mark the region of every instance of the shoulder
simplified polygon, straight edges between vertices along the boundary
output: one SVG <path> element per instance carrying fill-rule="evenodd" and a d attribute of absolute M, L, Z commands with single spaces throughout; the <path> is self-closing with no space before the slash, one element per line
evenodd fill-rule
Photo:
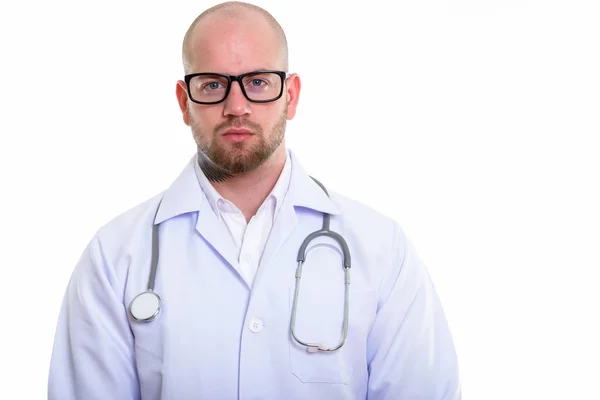
<path fill-rule="evenodd" d="M 399 222 L 395 219 L 368 205 L 342 194 L 335 192 L 331 192 L 331 199 L 335 203 L 339 210 L 339 214 L 332 218 L 344 235 L 359 243 L 363 247 L 371 250 L 381 256 L 400 251 L 408 244 L 408 240 Z"/>
<path fill-rule="evenodd" d="M 139 203 L 122 212 L 106 222 L 104 225 L 100 226 L 92 240 L 96 242 L 105 257 L 109 257 L 113 261 L 124 253 L 129 253 L 128 248 L 141 243 L 150 243 L 152 226 L 154 221 L 158 205 L 164 193 L 160 193 Z"/>
<path fill-rule="evenodd" d="M 348 229 L 359 229 L 372 232 L 373 231 L 379 232 L 379 234 L 392 232 L 400 229 L 398 221 L 367 204 L 363 203 L 338 192 L 330 192 L 331 199 L 341 212 L 336 216 L 339 221 L 340 225 Z"/>
<path fill-rule="evenodd" d="M 132 263 L 149 258 L 152 235 L 151 228 L 154 220 L 154 216 L 161 196 L 157 195 L 132 207 L 109 220 L 103 225 L 99 227 L 82 252 L 73 272 L 70 284 L 72 292 L 83 298 L 90 300 L 91 296 L 99 291 L 110 288 L 115 294 L 122 293 L 127 281 L 127 277 Z"/>
<path fill-rule="evenodd" d="M 141 225 L 146 225 L 146 227 L 153 223 L 157 208 L 162 197 L 163 193 L 160 193 L 133 206 L 117 215 L 108 221 L 98 229 L 98 235 L 103 236 L 108 236 L 125 234 L 130 233 Z"/>
<path fill-rule="evenodd" d="M 356 222 L 366 221 L 377 224 L 388 224 L 393 223 L 393 220 L 389 217 L 373 207 L 338 192 L 330 192 L 331 199 L 340 210 L 340 217 L 353 220 Z"/>

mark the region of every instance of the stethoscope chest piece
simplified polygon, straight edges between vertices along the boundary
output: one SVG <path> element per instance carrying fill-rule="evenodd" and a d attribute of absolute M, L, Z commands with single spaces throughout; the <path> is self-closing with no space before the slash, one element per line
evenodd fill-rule
<path fill-rule="evenodd" d="M 130 313 L 133 318 L 138 321 L 149 322 L 155 319 L 160 310 L 161 299 L 156 293 L 151 290 L 148 290 L 137 295 L 132 301 L 129 308 Z"/>

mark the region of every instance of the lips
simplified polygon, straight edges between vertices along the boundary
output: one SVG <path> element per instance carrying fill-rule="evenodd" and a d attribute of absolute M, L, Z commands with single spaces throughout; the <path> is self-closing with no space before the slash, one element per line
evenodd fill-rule
<path fill-rule="evenodd" d="M 254 133 L 250 130 L 242 128 L 233 128 L 224 132 L 222 136 L 226 141 L 236 143 L 244 142 L 254 136 Z"/>
<path fill-rule="evenodd" d="M 222 134 L 224 135 L 253 135 L 254 133 L 250 130 L 243 128 L 231 128 L 233 129 L 229 129 Z"/>

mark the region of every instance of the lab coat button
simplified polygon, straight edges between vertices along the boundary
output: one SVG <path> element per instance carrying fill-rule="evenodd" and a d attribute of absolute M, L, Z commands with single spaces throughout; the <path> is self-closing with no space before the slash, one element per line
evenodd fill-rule
<path fill-rule="evenodd" d="M 249 324 L 249 328 L 252 332 L 256 333 L 261 332 L 264 327 L 263 321 L 260 319 L 256 318 L 252 318 Z"/>

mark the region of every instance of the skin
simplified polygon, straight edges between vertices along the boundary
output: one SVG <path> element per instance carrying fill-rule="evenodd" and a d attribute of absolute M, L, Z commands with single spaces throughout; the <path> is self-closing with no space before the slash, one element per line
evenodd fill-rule
<path fill-rule="evenodd" d="M 245 98 L 238 83 L 234 82 L 226 100 L 216 105 L 200 105 L 189 100 L 184 80 L 177 81 L 176 94 L 184 123 L 191 128 L 201 159 L 201 167 L 211 166 L 213 175 L 217 171 L 218 179 L 213 179 L 212 184 L 219 193 L 238 207 L 248 222 L 269 194 L 281 174 L 286 159 L 285 136 L 286 121 L 295 117 L 301 86 L 300 77 L 294 73 L 285 80 L 282 98 L 270 103 L 252 103 Z M 287 61 L 281 49 L 281 37 L 258 11 L 238 7 L 235 14 L 217 11 L 204 17 L 193 27 L 186 44 L 186 69 L 188 73 L 203 72 L 216 72 L 235 75 L 261 69 L 286 70 Z M 248 128 L 255 134 L 244 142 L 234 143 L 226 141 L 222 135 L 228 128 Z"/>

